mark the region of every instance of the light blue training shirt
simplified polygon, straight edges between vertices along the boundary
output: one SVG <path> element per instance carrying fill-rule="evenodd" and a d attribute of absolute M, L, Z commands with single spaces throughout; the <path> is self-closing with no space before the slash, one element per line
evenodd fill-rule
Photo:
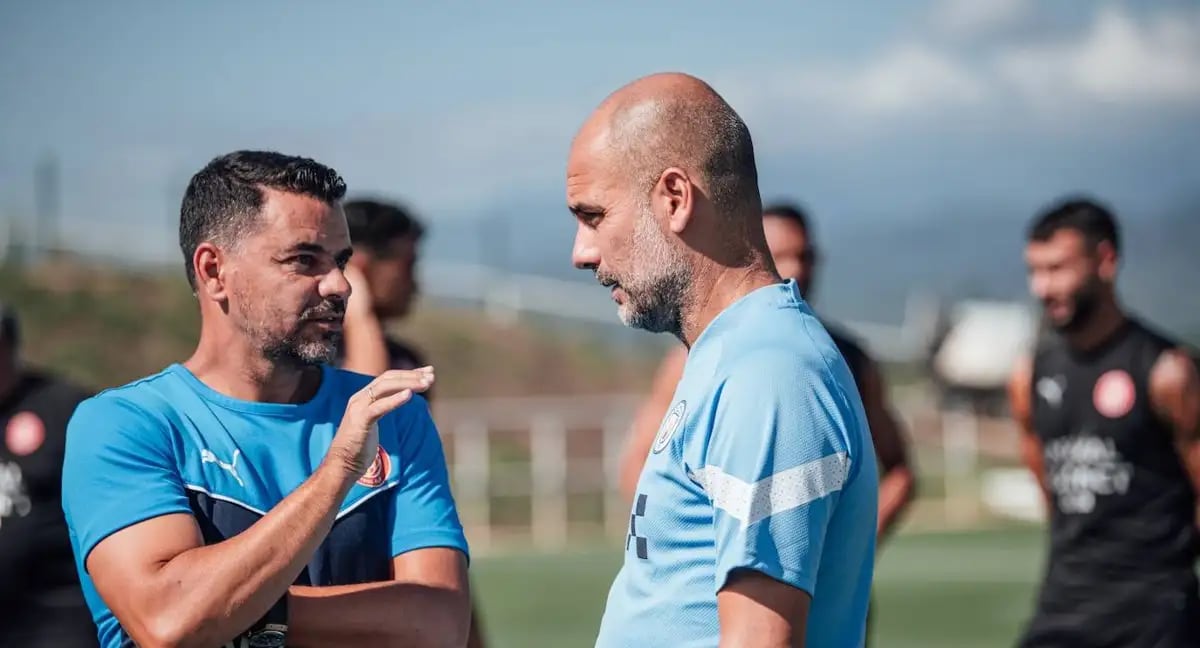
<path fill-rule="evenodd" d="M 812 595 L 806 632 L 808 648 L 855 648 L 863 645 L 874 563 L 878 489 L 876 460 L 862 403 L 850 370 L 827 333 L 800 294 L 794 280 L 754 290 L 717 315 L 692 347 L 671 405 L 656 436 L 637 486 L 629 522 L 624 564 L 611 588 L 597 643 L 597 648 L 716 647 L 719 641 L 717 595 L 735 570 L 755 570 Z"/>

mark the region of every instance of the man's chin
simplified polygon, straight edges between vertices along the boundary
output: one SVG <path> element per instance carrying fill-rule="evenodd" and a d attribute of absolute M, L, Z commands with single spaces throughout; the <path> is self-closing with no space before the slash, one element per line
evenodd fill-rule
<path fill-rule="evenodd" d="M 334 363 L 337 359 L 340 342 L 340 334 L 320 341 L 309 341 L 283 349 L 268 351 L 267 356 L 275 361 L 301 367 L 308 367 Z"/>
<path fill-rule="evenodd" d="M 621 321 L 625 326 L 651 333 L 669 333 L 677 335 L 679 331 L 676 323 L 669 318 L 651 315 L 646 313 L 632 310 L 626 303 L 618 307 L 618 314 Z"/>
<path fill-rule="evenodd" d="M 1084 318 L 1078 316 L 1078 313 L 1071 313 L 1067 315 L 1058 317 L 1047 316 L 1047 320 L 1051 328 L 1058 333 L 1070 333 L 1080 328 L 1084 322 Z"/>

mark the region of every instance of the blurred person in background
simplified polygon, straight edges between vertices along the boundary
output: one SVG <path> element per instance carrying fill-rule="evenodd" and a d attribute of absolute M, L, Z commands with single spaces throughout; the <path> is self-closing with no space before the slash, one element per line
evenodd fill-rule
<path fill-rule="evenodd" d="M 1051 332 L 1040 341 L 1034 353 L 1018 362 L 1009 386 L 1011 409 L 1020 429 L 1020 454 L 1039 484 L 1049 511 L 1049 553 L 1035 611 L 1019 644 L 1027 648 L 1094 646 L 1167 647 L 1200 646 L 1200 596 L 1195 569 L 1200 543 L 1197 525 L 1197 493 L 1200 488 L 1200 379 L 1188 350 L 1123 308 L 1116 295 L 1121 243 L 1117 221 L 1107 207 L 1088 199 L 1070 199 L 1052 205 L 1034 219 L 1028 231 L 1025 253 L 1031 293 L 1040 301 Z"/>
<path fill-rule="evenodd" d="M 366 199 L 346 201 L 344 209 L 354 251 L 345 271 L 355 296 L 348 302 L 341 354 L 341 365 L 350 370 L 369 375 L 377 375 L 389 369 L 415 369 L 426 365 L 423 355 L 412 346 L 388 334 L 386 328 L 389 323 L 407 318 L 419 290 L 416 274 L 419 246 L 424 235 L 424 226 L 404 208 L 396 204 Z"/>
<path fill-rule="evenodd" d="M 17 313 L 0 301 L 0 427 L 4 432 L 0 450 L 0 647 L 65 648 L 97 646 L 96 629 L 87 608 L 77 575 L 61 501 L 62 466 L 67 424 L 75 407 L 89 395 L 82 389 L 54 375 L 23 366 L 20 357 L 20 334 Z"/>
<path fill-rule="evenodd" d="M 353 295 L 347 304 L 342 349 L 341 366 L 347 370 L 374 376 L 391 369 L 416 369 L 426 365 L 423 354 L 411 345 L 388 334 L 386 329 L 389 322 L 401 320 L 410 314 L 413 301 L 419 292 L 417 265 L 420 244 L 426 228 L 406 208 L 394 203 L 363 199 L 347 201 L 344 207 L 354 252 L 345 270 Z M 474 607 L 468 648 L 484 648 L 482 622 L 476 605 Z M 423 396 L 432 404 L 433 386 Z"/>
<path fill-rule="evenodd" d="M 821 318 L 822 323 L 849 367 L 864 405 L 880 472 L 877 530 L 880 542 L 892 530 L 915 493 L 915 475 L 909 459 L 908 443 L 892 410 L 883 376 L 874 361 L 849 333 Z M 768 246 L 778 272 L 784 279 L 794 279 L 806 301 L 811 304 L 813 300 L 813 287 L 819 255 L 807 216 L 799 207 L 787 203 L 766 207 L 763 214 L 763 226 Z M 631 500 L 657 430 L 667 413 L 681 377 L 687 357 L 687 348 L 679 345 L 667 353 L 656 373 L 649 396 L 636 413 L 629 442 L 621 464 L 620 485 L 624 496 Z"/>
<path fill-rule="evenodd" d="M 572 261 L 609 288 L 624 324 L 658 333 L 670 333 L 690 348 L 674 402 L 653 441 L 632 506 L 624 563 L 611 588 L 597 641 L 598 648 L 711 645 L 840 647 L 862 645 L 874 562 L 878 475 L 864 410 L 847 363 L 800 295 L 796 282 L 778 276 L 765 239 L 753 145 L 744 121 L 708 84 L 684 74 L 659 74 L 637 80 L 608 96 L 579 130 L 570 149 L 566 183 L 568 207 L 578 221 Z"/>
<path fill-rule="evenodd" d="M 128 645 L 277 646 L 364 645 L 465 646 L 470 613 L 467 577 L 467 545 L 450 490 L 440 439 L 421 393 L 435 380 L 431 368 L 367 376 L 333 368 L 350 287 L 343 273 L 353 251 L 341 202 L 346 186 L 337 172 L 312 160 L 272 152 L 240 151 L 214 159 L 191 179 L 182 202 L 179 241 L 187 276 L 199 304 L 201 330 L 195 353 L 184 362 L 82 402 L 68 425 L 62 499 L 83 586 L 105 648 Z"/>

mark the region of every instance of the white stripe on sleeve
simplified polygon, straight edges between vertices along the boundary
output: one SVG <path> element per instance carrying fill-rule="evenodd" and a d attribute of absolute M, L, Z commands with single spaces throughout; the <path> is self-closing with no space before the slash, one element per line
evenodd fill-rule
<path fill-rule="evenodd" d="M 725 472 L 719 466 L 709 466 L 691 473 L 690 477 L 705 490 L 715 507 L 724 511 L 747 526 L 779 513 L 785 512 L 826 496 L 839 490 L 843 487 L 848 476 L 850 461 L 847 453 L 838 453 L 779 472 L 751 484 Z"/>

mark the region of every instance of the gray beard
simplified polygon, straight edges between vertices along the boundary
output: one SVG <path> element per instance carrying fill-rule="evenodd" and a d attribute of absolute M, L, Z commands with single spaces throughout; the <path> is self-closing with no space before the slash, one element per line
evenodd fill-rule
<path fill-rule="evenodd" d="M 629 293 L 628 316 L 623 318 L 625 325 L 654 333 L 668 333 L 678 337 L 682 337 L 683 310 L 690 281 L 681 273 L 669 273 L 659 279 L 638 298 Z"/>

